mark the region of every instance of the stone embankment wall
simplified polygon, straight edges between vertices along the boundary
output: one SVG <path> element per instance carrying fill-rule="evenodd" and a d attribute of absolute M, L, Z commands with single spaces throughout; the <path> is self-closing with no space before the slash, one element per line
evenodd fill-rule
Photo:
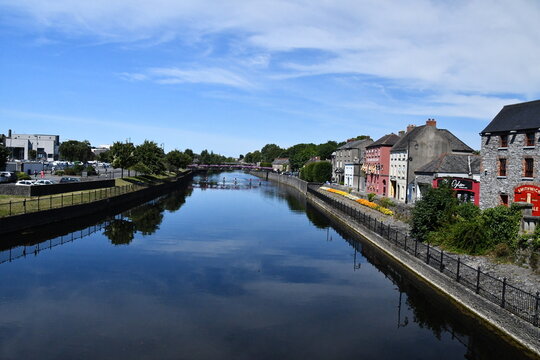
<path fill-rule="evenodd" d="M 252 171 L 249 173 L 260 178 L 265 179 L 290 186 L 305 194 L 307 193 L 307 189 L 309 183 L 296 177 L 292 176 L 284 175 L 272 172 L 258 171 Z"/>
<path fill-rule="evenodd" d="M 96 213 L 107 213 L 113 208 L 125 206 L 129 204 L 135 204 L 149 200 L 188 181 L 191 177 L 191 173 L 185 173 L 172 181 L 166 182 L 162 184 L 148 187 L 144 189 L 88 203 L 69 206 L 36 212 L 29 213 L 0 218 L 0 234 L 5 234 L 37 227 L 89 215 Z"/>
<path fill-rule="evenodd" d="M 115 182 L 114 178 L 109 180 L 101 180 L 81 182 L 65 183 L 60 184 L 27 186 L 23 186 L 11 184 L 7 184 L 0 186 L 0 195 L 16 195 L 29 197 L 32 196 L 42 196 L 77 191 L 90 190 L 102 188 L 113 187 L 115 186 Z"/>

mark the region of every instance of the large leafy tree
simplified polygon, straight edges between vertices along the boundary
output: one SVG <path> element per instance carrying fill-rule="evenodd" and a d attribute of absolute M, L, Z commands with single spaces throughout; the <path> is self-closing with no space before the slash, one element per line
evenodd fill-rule
<path fill-rule="evenodd" d="M 123 176 L 124 169 L 129 168 L 136 164 L 136 160 L 134 156 L 135 146 L 131 143 L 114 142 L 110 149 L 110 156 L 112 159 L 112 166 L 115 168 L 122 168 L 122 178 Z"/>
<path fill-rule="evenodd" d="M 133 152 L 136 162 L 135 164 L 139 164 L 143 165 L 148 169 L 151 174 L 159 174 L 165 172 L 165 165 L 164 163 L 165 157 L 163 149 L 158 146 L 154 141 L 145 140 L 142 144 L 138 145 Z"/>
<path fill-rule="evenodd" d="M 61 143 L 59 150 L 61 158 L 68 161 L 78 161 L 85 162 L 93 159 L 94 155 L 91 150 L 90 142 L 87 140 L 82 141 L 72 140 Z"/>
<path fill-rule="evenodd" d="M 280 147 L 274 144 L 267 144 L 262 148 L 260 152 L 261 154 L 261 161 L 267 162 L 271 162 L 276 158 L 278 158 L 283 151 Z"/>
<path fill-rule="evenodd" d="M 337 149 L 338 145 L 339 144 L 335 141 L 328 141 L 328 142 L 321 144 L 320 143 L 317 147 L 317 156 L 319 156 L 321 160 L 331 159 L 331 154 Z"/>
<path fill-rule="evenodd" d="M 189 155 L 178 150 L 173 150 L 166 154 L 165 159 L 167 164 L 172 170 L 176 171 L 181 168 L 186 168 L 192 161 L 192 159 Z"/>
<path fill-rule="evenodd" d="M 0 169 L 4 169 L 9 155 L 10 153 L 9 149 L 0 144 Z"/>

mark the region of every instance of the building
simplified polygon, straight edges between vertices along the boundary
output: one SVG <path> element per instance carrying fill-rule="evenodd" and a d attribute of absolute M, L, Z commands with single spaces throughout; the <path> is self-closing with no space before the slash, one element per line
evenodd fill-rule
<path fill-rule="evenodd" d="M 365 192 L 374 193 L 381 196 L 388 196 L 390 168 L 390 151 L 393 145 L 401 138 L 393 133 L 385 135 L 373 143 L 366 147 L 364 162 L 360 170 L 365 174 L 366 184 Z"/>
<path fill-rule="evenodd" d="M 416 193 L 420 194 L 419 199 L 430 187 L 439 187 L 442 182 L 448 182 L 452 188 L 456 193 L 457 198 L 465 202 L 471 202 L 478 206 L 480 197 L 480 166 L 481 158 L 479 155 L 467 154 L 459 154 L 445 153 L 415 171 L 415 179 Z"/>
<path fill-rule="evenodd" d="M 348 178 L 353 180 L 346 185 L 362 192 L 365 188 L 365 179 L 361 177 L 360 168 L 362 166 L 365 153 L 365 148 L 373 142 L 373 140 L 369 138 L 360 140 L 349 139 L 346 144 L 339 147 L 332 155 L 332 166 L 333 182 L 341 184 L 345 184 L 345 167 L 348 166 Z"/>
<path fill-rule="evenodd" d="M 280 172 L 288 171 L 290 166 L 289 159 L 290 158 L 276 158 L 272 163 L 272 167 L 273 171 Z"/>
<path fill-rule="evenodd" d="M 5 137 L 4 142 L 5 146 L 11 151 L 10 160 L 31 160 L 30 152 L 35 149 L 36 152 L 36 160 L 49 161 L 58 160 L 60 143 L 59 139 L 59 135 L 31 134 L 12 134 L 11 130 L 9 130 L 8 135 Z"/>
<path fill-rule="evenodd" d="M 422 197 L 417 191 L 416 181 L 414 172 L 424 165 L 445 153 L 460 154 L 472 154 L 473 150 L 449 131 L 445 129 L 437 129 L 435 119 L 428 119 L 425 125 L 419 126 L 409 125 L 405 134 L 392 148 L 390 152 L 390 189 L 389 196 L 398 201 L 407 203 L 415 201 L 417 197 Z"/>
<path fill-rule="evenodd" d="M 533 204 L 533 216 L 540 216 L 540 210 L 538 205 L 540 200 L 540 179 L 538 169 L 540 162 L 540 147 L 538 143 L 540 130 L 540 100 L 504 106 L 502 109 L 481 133 L 481 150 L 482 166 L 480 179 L 481 183 L 480 207 L 484 209 L 502 204 L 506 205 L 518 201 L 524 201 Z"/>
<path fill-rule="evenodd" d="M 110 150 L 111 145 L 101 145 L 97 147 L 92 147 L 91 150 L 93 154 L 97 157 L 97 156 Z"/>

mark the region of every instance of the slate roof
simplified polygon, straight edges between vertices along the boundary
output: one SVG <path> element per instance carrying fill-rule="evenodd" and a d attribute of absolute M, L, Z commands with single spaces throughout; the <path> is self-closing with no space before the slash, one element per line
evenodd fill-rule
<path fill-rule="evenodd" d="M 540 100 L 533 101 L 503 106 L 502 109 L 489 124 L 480 134 L 482 135 L 486 133 L 497 132 L 505 132 L 515 130 L 537 129 L 540 128 Z"/>
<path fill-rule="evenodd" d="M 272 163 L 272 165 L 282 165 L 289 164 L 289 158 L 276 158 Z"/>
<path fill-rule="evenodd" d="M 372 140 L 370 139 L 364 139 L 360 140 L 357 140 L 349 142 L 345 144 L 338 148 L 338 150 L 353 149 L 361 148 L 362 147 L 366 147 L 366 144 L 371 144 Z"/>
<path fill-rule="evenodd" d="M 385 135 L 373 143 L 367 146 L 366 148 L 370 148 L 378 146 L 392 146 L 396 144 L 400 139 L 400 137 L 399 136 L 392 133 L 390 134 Z"/>
<path fill-rule="evenodd" d="M 436 129 L 442 137 L 446 139 L 450 143 L 452 151 L 461 152 L 471 152 L 474 150 L 471 148 L 458 138 L 449 131 L 445 129 Z M 417 126 L 407 133 L 392 147 L 392 151 L 396 151 L 407 150 L 407 145 L 409 140 L 413 140 L 420 136 L 424 132 L 428 125 L 423 125 L 421 126 Z"/>
<path fill-rule="evenodd" d="M 481 157 L 478 155 L 473 155 L 444 153 L 437 158 L 421 167 L 414 172 L 417 174 L 450 173 L 462 173 L 467 174 L 469 173 L 468 158 L 470 158 L 471 164 L 471 170 L 472 174 L 480 174 L 480 165 Z"/>

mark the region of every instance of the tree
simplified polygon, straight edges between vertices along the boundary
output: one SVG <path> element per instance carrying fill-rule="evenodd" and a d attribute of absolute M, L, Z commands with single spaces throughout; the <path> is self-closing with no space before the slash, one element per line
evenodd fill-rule
<path fill-rule="evenodd" d="M 312 176 L 312 181 L 320 183 L 323 183 L 327 181 L 331 180 L 332 174 L 332 165 L 330 162 L 324 161 L 320 161 L 313 163 L 312 163 L 308 165 L 313 165 Z"/>
<path fill-rule="evenodd" d="M 9 149 L 0 144 L 0 169 L 4 169 L 10 153 Z"/>
<path fill-rule="evenodd" d="M 321 160 L 331 159 L 331 154 L 336 150 L 338 146 L 337 142 L 333 141 L 328 141 L 328 142 L 321 144 L 317 145 L 317 156 L 319 156 Z"/>
<path fill-rule="evenodd" d="M 145 140 L 144 142 L 136 147 L 133 153 L 136 163 L 141 163 L 148 168 L 151 174 L 159 174 L 165 172 L 165 166 L 164 164 L 165 156 L 162 148 L 158 146 L 154 141 Z"/>
<path fill-rule="evenodd" d="M 137 162 L 134 156 L 135 146 L 131 143 L 114 142 L 110 149 L 110 154 L 112 158 L 112 164 L 113 168 L 122 168 L 122 178 L 124 169 L 132 167 Z"/>
<path fill-rule="evenodd" d="M 178 150 L 173 150 L 168 153 L 165 157 L 166 162 L 172 170 L 176 171 L 181 168 L 186 168 L 192 162 L 192 158 L 189 155 Z"/>
<path fill-rule="evenodd" d="M 33 149 L 32 149 L 30 150 L 29 151 L 29 160 L 36 160 L 37 156 L 37 151 Z"/>
<path fill-rule="evenodd" d="M 280 147 L 274 144 L 267 144 L 262 148 L 260 152 L 261 156 L 261 161 L 270 162 L 271 162 L 280 155 L 283 151 Z"/>
<path fill-rule="evenodd" d="M 192 150 L 188 148 L 186 149 L 185 149 L 184 153 L 191 157 L 192 158 L 194 158 L 194 154 Z"/>
<path fill-rule="evenodd" d="M 59 150 L 61 158 L 68 161 L 77 161 L 86 162 L 93 159 L 94 155 L 91 150 L 90 142 L 86 140 L 82 141 L 72 140 L 64 142 L 60 145 Z"/>
<path fill-rule="evenodd" d="M 96 158 L 98 161 L 103 162 L 110 163 L 112 160 L 112 155 L 110 150 L 109 150 L 102 152 L 97 155 Z"/>

